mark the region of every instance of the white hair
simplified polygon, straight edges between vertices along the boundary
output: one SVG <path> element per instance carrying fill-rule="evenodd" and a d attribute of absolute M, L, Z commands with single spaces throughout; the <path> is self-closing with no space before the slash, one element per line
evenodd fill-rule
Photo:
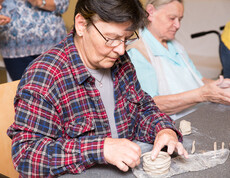
<path fill-rule="evenodd" d="M 177 2 L 183 3 L 183 0 L 147 0 L 145 4 L 146 7 L 148 4 L 152 4 L 156 9 L 163 5 L 170 3 L 174 1 L 179 1 Z"/>

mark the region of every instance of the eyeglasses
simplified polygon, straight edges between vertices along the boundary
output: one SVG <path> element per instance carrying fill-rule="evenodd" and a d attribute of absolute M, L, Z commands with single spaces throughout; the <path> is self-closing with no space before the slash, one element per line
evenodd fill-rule
<path fill-rule="evenodd" d="M 124 45 L 129 45 L 138 39 L 139 39 L 139 37 L 137 33 L 136 32 L 135 30 L 134 33 L 136 35 L 134 35 L 130 38 L 126 40 L 114 39 L 112 39 L 104 37 L 104 36 L 95 25 L 90 18 L 90 21 L 95 28 L 98 32 L 104 39 L 106 41 L 105 45 L 107 45 L 109 47 L 114 47 L 118 46 L 122 43 L 126 44 Z"/>

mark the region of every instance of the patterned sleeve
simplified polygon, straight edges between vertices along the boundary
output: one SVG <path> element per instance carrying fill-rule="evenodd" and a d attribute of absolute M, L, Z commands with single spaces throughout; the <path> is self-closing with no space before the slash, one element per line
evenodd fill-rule
<path fill-rule="evenodd" d="M 131 73 L 129 74 L 134 76 L 132 76 L 128 77 L 133 80 L 133 85 L 137 94 L 135 100 L 137 100 L 139 106 L 138 107 L 138 115 L 136 123 L 136 129 L 135 134 L 136 132 L 136 138 L 134 139 L 144 142 L 153 143 L 158 132 L 159 132 L 164 129 L 168 128 L 173 130 L 177 133 L 179 141 L 183 142 L 182 141 L 182 137 L 181 133 L 177 130 L 175 126 L 175 122 L 167 115 L 159 110 L 151 96 L 150 96 L 145 92 L 142 90 L 139 82 L 137 79 L 136 73 L 134 69 L 132 66 L 133 70 L 132 75 Z"/>
<path fill-rule="evenodd" d="M 56 11 L 55 12 L 59 14 L 62 14 L 67 11 L 69 4 L 69 0 L 54 0 L 56 7 Z"/>
<path fill-rule="evenodd" d="M 12 153 L 13 161 L 17 171 L 19 172 L 22 177 L 47 177 L 67 173 L 79 173 L 96 163 L 104 163 L 103 151 L 104 139 L 102 136 L 80 136 L 76 138 L 67 137 L 64 133 L 63 125 L 60 116 L 56 108 L 43 96 L 33 91 L 33 92 L 24 89 L 19 93 L 17 95 L 15 101 L 16 114 L 14 123 L 8 130 L 8 134 L 12 139 Z"/>

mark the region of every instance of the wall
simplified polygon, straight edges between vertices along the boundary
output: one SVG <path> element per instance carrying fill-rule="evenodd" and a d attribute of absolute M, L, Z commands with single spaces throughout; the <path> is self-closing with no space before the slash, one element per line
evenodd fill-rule
<path fill-rule="evenodd" d="M 222 32 L 218 27 L 223 26 L 230 20 L 229 12 L 230 6 L 230 0 L 184 0 L 184 4 L 185 8 L 184 17 L 182 21 L 181 27 L 177 34 L 176 38 L 182 43 L 197 67 L 203 75 L 208 78 L 217 78 L 220 73 L 222 68 L 219 57 L 219 50 L 218 52 L 219 44 L 219 39 L 217 35 L 212 33 L 198 38 L 191 38 L 191 34 L 199 32 L 206 31 L 215 30 L 220 33 Z"/>
<path fill-rule="evenodd" d="M 70 31 L 71 27 L 72 29 L 74 18 L 74 13 L 75 7 L 77 0 L 70 0 L 70 3 L 67 11 L 63 14 L 63 18 L 65 22 L 67 30 Z"/>

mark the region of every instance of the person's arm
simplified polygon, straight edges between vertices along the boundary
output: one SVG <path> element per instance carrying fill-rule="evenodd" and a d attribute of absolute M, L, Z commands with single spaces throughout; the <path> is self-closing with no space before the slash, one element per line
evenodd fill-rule
<path fill-rule="evenodd" d="M 13 161 L 17 171 L 21 174 L 22 177 L 28 177 L 29 175 L 33 177 L 48 177 L 68 172 L 71 173 L 78 173 L 91 166 L 96 163 L 100 164 L 105 163 L 103 155 L 104 136 L 84 136 L 80 136 L 83 129 L 95 129 L 89 125 L 91 124 L 85 122 L 78 125 L 72 125 L 64 122 L 63 113 L 59 113 L 58 107 L 60 110 L 61 106 L 56 107 L 48 97 L 48 96 L 41 91 L 41 92 L 32 91 L 23 89 L 19 92 L 20 94 L 16 96 L 15 108 L 16 108 L 15 122 L 8 130 L 7 134 L 12 138 L 12 153 Z M 27 88 L 39 88 L 38 86 L 32 85 Z M 76 136 L 71 135 L 71 133 L 80 133 Z M 51 99 L 55 99 L 54 95 Z M 73 131 L 70 129 L 76 129 Z"/>
<path fill-rule="evenodd" d="M 116 166 L 123 171 L 127 171 L 129 167 L 133 168 L 140 164 L 141 151 L 139 146 L 136 143 L 129 141 L 133 139 L 148 143 L 154 143 L 155 138 L 159 138 L 162 143 L 162 139 L 169 142 L 163 142 L 163 144 L 168 145 L 173 145 L 176 151 L 179 151 L 179 154 L 186 156 L 186 152 L 183 147 L 183 145 L 178 141 L 182 141 L 182 136 L 179 132 L 174 125 L 172 120 L 164 113 L 159 110 L 150 96 L 142 90 L 141 90 L 139 82 L 137 80 L 134 69 L 131 64 L 125 64 L 124 67 L 125 71 L 118 71 L 128 75 L 124 78 L 131 80 L 124 82 L 129 86 L 125 87 L 125 94 L 126 102 L 124 105 L 129 106 L 126 108 L 131 110 L 127 112 L 131 115 L 129 123 L 132 125 L 128 126 L 121 126 L 129 128 L 129 133 L 131 138 L 116 139 L 110 138 L 105 138 L 104 149 L 104 157 L 107 162 Z M 164 147 L 157 142 L 158 147 Z M 128 119 L 124 116 L 124 120 Z M 156 135 L 163 135 L 162 137 Z M 156 151 L 156 156 L 158 153 Z"/>
<path fill-rule="evenodd" d="M 153 97 L 154 100 L 156 104 L 162 112 L 164 112 L 169 115 L 171 115 L 177 113 L 194 105 L 198 103 L 203 102 L 203 98 L 200 95 L 200 88 L 199 88 L 197 89 L 196 89 L 188 91 L 181 93 L 169 95 L 165 95 L 157 96 Z"/>
<path fill-rule="evenodd" d="M 181 142 L 183 141 L 181 133 L 177 129 L 172 120 L 168 115 L 159 110 L 158 106 L 155 104 L 153 99 L 146 93 L 141 89 L 134 69 L 133 77 L 129 77 L 134 80 L 133 81 L 134 87 L 137 92 L 130 92 L 138 95 L 133 97 L 133 102 L 138 105 L 138 113 L 137 117 L 136 122 L 135 134 L 135 139 L 144 142 L 150 143 L 154 143 L 154 147 L 153 158 L 157 156 L 159 152 L 164 146 L 168 146 L 168 154 L 172 154 L 173 151 L 177 151 L 181 155 L 187 158 L 187 152 L 184 148 Z"/>
<path fill-rule="evenodd" d="M 170 115 L 173 114 L 177 113 L 194 105 L 201 102 L 205 102 L 209 101 L 210 102 L 214 102 L 223 104 L 230 105 L 230 93 L 227 89 L 228 87 L 223 88 L 219 87 L 219 84 L 221 79 L 214 81 L 210 79 L 203 78 L 204 85 L 202 87 L 192 90 L 181 93 L 171 95 L 157 96 L 153 97 L 153 98 L 155 102 L 162 112 L 164 112 Z M 228 79 L 224 79 L 225 83 L 227 83 Z"/>

